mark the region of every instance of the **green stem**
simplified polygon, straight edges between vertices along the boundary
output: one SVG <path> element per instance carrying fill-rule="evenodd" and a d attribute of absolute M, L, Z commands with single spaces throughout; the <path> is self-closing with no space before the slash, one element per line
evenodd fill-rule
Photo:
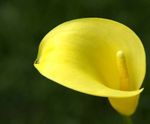
<path fill-rule="evenodd" d="M 123 118 L 124 124 L 133 124 L 132 118 L 128 116 L 123 116 Z"/>

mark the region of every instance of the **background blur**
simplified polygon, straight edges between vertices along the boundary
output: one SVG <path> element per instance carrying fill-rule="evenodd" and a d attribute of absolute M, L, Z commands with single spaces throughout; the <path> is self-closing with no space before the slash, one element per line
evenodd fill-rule
<path fill-rule="evenodd" d="M 117 112 L 112 109 L 106 98 L 103 98 L 91 96 L 77 92 L 71 90 L 52 82 L 39 74 L 33 66 L 33 63 L 36 57 L 39 43 L 47 32 L 59 24 L 65 21 L 77 18 L 86 17 L 100 17 L 112 19 L 120 22 L 128 26 L 136 32 L 143 42 L 146 50 L 147 58 L 147 74 L 143 86 L 145 89 L 141 97 L 137 111 L 133 117 L 135 124 L 148 124 L 150 121 L 150 0 L 0 0 L 0 124 L 111 124 L 122 124 L 122 119 Z"/>

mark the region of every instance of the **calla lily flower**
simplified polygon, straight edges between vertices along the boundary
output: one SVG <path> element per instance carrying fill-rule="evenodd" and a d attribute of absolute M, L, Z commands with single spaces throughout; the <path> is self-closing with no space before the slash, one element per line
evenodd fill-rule
<path fill-rule="evenodd" d="M 139 96 L 143 89 L 140 89 L 145 75 L 145 68 L 146 64 L 145 59 L 145 52 L 142 44 L 140 40 L 136 34 L 130 29 L 124 25 L 114 21 L 106 19 L 100 18 L 84 18 L 82 19 L 78 19 L 66 22 L 58 26 L 48 33 L 43 39 L 40 44 L 37 58 L 34 65 L 41 74 L 49 79 L 54 81 L 64 86 L 80 92 L 92 95 L 103 97 L 107 97 L 112 107 L 120 113 L 124 115 L 130 116 L 135 112 L 138 102 Z"/>

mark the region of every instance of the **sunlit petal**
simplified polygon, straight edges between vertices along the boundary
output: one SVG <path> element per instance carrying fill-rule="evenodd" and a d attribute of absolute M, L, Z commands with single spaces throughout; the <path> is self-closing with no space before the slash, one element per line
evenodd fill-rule
<path fill-rule="evenodd" d="M 40 45 L 37 59 L 34 65 L 38 69 L 41 74 L 50 79 L 62 85 L 75 90 L 85 93 L 98 96 L 110 97 L 110 101 L 113 107 L 121 113 L 125 113 L 121 111 L 124 104 L 117 101 L 121 98 L 121 101 L 124 97 L 132 97 L 137 95 L 143 90 L 139 90 L 144 78 L 145 74 L 145 54 L 143 46 L 140 40 L 134 32 L 127 27 L 117 22 L 105 19 L 97 18 L 86 18 L 84 19 L 80 19 L 69 21 L 58 26 L 47 34 L 42 41 Z M 118 51 L 122 51 L 125 59 L 125 68 L 128 72 L 128 88 L 124 89 L 120 88 L 120 75 L 118 70 L 118 66 L 117 62 L 116 55 Z M 130 106 L 136 106 L 136 100 L 131 99 L 131 103 L 129 98 L 124 99 L 128 99 Z M 118 99 L 112 99 L 114 98 L 120 98 Z M 127 113 L 132 113 L 131 111 Z"/>

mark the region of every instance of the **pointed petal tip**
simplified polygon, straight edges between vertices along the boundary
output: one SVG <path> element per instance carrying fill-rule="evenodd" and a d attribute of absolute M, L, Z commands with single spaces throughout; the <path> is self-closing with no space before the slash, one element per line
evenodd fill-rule
<path fill-rule="evenodd" d="M 144 89 L 145 88 L 140 88 L 142 89 L 131 91 L 122 91 L 118 90 L 118 92 L 116 89 L 116 92 L 112 92 L 110 96 L 107 97 L 112 98 L 129 98 L 140 94 Z M 114 93 L 116 94 L 113 94 Z"/>
<path fill-rule="evenodd" d="M 36 59 L 33 64 L 36 69 L 37 69 L 38 65 L 39 65 L 39 61 L 36 60 L 38 59 Z"/>
<path fill-rule="evenodd" d="M 141 88 L 139 91 L 140 94 L 144 89 L 145 88 Z"/>

